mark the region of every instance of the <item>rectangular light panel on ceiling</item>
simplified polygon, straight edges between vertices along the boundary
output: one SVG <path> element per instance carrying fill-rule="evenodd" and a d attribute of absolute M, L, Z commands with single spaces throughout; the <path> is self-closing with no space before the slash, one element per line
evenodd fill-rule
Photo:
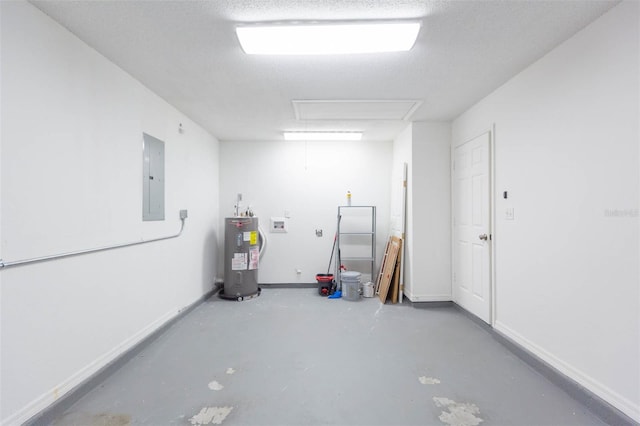
<path fill-rule="evenodd" d="M 289 25 L 254 25 L 240 26 L 236 28 L 236 34 L 244 52 L 248 54 L 277 55 L 313 55 L 375 53 L 407 51 L 413 47 L 420 29 L 420 22 L 361 22 L 357 23 L 332 23 Z"/>

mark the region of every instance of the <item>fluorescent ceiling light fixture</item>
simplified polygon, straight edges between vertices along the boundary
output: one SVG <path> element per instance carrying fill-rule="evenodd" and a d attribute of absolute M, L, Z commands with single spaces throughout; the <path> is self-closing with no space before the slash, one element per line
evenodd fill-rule
<path fill-rule="evenodd" d="M 285 140 L 294 141 L 352 141 L 361 140 L 362 136 L 362 132 L 341 132 L 335 131 L 331 132 L 327 131 L 311 131 L 307 132 L 301 131 L 285 131 L 284 136 Z"/>
<path fill-rule="evenodd" d="M 294 25 L 247 26 L 240 26 L 235 29 L 240 43 L 246 54 L 297 55 L 345 54 L 408 51 L 413 47 L 420 28 L 420 22 L 382 22 L 371 23 L 306 24 Z"/>

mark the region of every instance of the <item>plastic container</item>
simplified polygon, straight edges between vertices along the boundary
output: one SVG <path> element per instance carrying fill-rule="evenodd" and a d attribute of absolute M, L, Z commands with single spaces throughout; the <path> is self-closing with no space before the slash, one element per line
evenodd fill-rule
<path fill-rule="evenodd" d="M 321 296 L 328 296 L 330 293 L 334 277 L 334 274 L 326 274 L 320 273 L 316 275 L 316 279 L 318 283 L 318 291 Z"/>
<path fill-rule="evenodd" d="M 368 298 L 370 298 L 374 296 L 374 286 L 372 282 L 367 282 L 362 285 L 362 293 L 363 297 Z"/>
<path fill-rule="evenodd" d="M 342 289 L 342 298 L 348 300 L 352 301 L 356 301 L 360 300 L 360 281 L 361 273 L 354 271 L 346 271 L 340 274 Z"/>

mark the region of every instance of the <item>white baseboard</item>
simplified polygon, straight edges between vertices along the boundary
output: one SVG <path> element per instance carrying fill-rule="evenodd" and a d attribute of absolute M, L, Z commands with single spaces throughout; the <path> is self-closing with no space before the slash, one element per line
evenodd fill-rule
<path fill-rule="evenodd" d="M 2 420 L 0 424 L 4 426 L 20 425 L 42 411 L 95 374 L 101 369 L 135 346 L 145 338 L 171 320 L 179 314 L 181 310 L 177 309 L 168 312 L 145 327 L 112 349 L 78 371 L 70 377 L 47 392 L 38 397 L 17 412 Z"/>
<path fill-rule="evenodd" d="M 412 302 L 449 302 L 453 300 L 451 294 L 431 295 L 420 295 L 408 293 L 405 293 L 405 296 Z"/>
<path fill-rule="evenodd" d="M 495 322 L 494 329 L 533 354 L 563 374 L 581 385 L 631 418 L 636 422 L 640 422 L 640 405 L 624 397 L 580 370 L 572 366 L 529 340 L 499 321 Z"/>

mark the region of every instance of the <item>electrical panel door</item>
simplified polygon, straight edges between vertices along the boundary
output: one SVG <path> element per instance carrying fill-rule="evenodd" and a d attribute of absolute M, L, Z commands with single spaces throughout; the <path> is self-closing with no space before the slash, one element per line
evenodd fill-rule
<path fill-rule="evenodd" d="M 165 180 L 164 171 L 164 142 L 143 132 L 143 221 L 165 220 L 164 207 L 164 201 L 165 193 L 164 184 Z"/>

